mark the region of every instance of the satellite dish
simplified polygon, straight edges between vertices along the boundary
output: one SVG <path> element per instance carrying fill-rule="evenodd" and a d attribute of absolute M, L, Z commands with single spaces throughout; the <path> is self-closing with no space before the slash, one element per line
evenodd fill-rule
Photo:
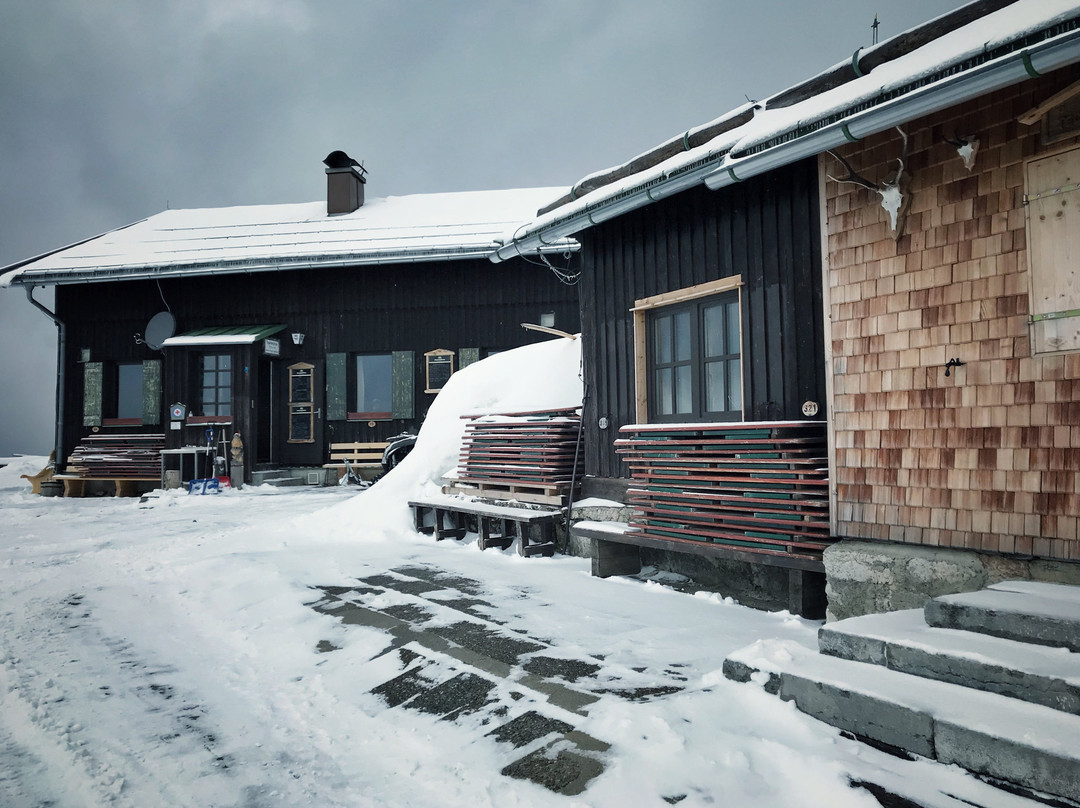
<path fill-rule="evenodd" d="M 171 312 L 160 312 L 152 317 L 145 328 L 144 336 L 142 341 L 151 349 L 160 350 L 164 341 L 173 335 L 175 331 L 175 319 Z"/>

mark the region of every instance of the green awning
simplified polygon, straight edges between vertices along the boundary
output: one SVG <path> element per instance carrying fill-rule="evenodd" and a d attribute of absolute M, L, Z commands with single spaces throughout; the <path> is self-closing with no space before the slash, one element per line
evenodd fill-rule
<path fill-rule="evenodd" d="M 251 344 L 280 332 L 287 327 L 283 323 L 272 325 L 253 325 L 199 329 L 170 337 L 162 342 L 163 347 L 180 347 Z"/>

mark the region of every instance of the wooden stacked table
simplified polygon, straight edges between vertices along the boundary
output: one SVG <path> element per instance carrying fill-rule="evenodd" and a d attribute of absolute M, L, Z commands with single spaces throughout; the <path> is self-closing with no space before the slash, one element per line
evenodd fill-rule
<path fill-rule="evenodd" d="M 563 506 L 573 483 L 575 453 L 578 447 L 580 416 L 576 408 L 472 417 L 466 426 L 457 475 L 446 488 L 447 493 L 473 494 L 490 498 Z"/>
<path fill-rule="evenodd" d="M 754 554 L 790 558 L 793 566 L 802 566 L 795 559 L 805 559 L 818 568 L 823 550 L 831 544 L 829 521 L 829 479 L 825 422 L 744 422 L 725 424 L 639 425 L 622 427 L 616 448 L 630 468 L 632 480 L 628 501 L 636 508 L 625 538 L 644 545 L 690 550 L 703 544 L 729 548 L 733 555 Z"/>
<path fill-rule="evenodd" d="M 76 446 L 69 457 L 64 473 L 53 477 L 64 482 L 66 496 L 82 496 L 87 480 L 105 480 L 113 482 L 116 496 L 136 494 L 140 484 L 161 482 L 161 452 L 164 447 L 166 437 L 162 434 L 122 434 L 112 435 L 94 434 L 86 437 Z"/>

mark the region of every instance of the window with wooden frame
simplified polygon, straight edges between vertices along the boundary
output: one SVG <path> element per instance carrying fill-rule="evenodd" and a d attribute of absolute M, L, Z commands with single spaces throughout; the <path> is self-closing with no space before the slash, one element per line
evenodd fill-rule
<path fill-rule="evenodd" d="M 232 358 L 230 353 L 209 354 L 200 355 L 200 411 L 203 416 L 231 416 L 232 396 Z"/>
<path fill-rule="evenodd" d="M 634 305 L 636 417 L 639 422 L 666 422 L 733 421 L 742 419 L 741 307 L 740 296 L 741 278 L 736 276 L 635 301 Z"/>
<path fill-rule="evenodd" d="M 350 416 L 375 420 L 383 420 L 392 418 L 393 374 L 392 354 L 360 354 L 355 357 L 355 374 L 354 410 L 350 412 Z"/>
<path fill-rule="evenodd" d="M 425 393 L 436 393 L 441 390 L 454 372 L 454 352 L 446 349 L 437 349 L 425 353 Z"/>
<path fill-rule="evenodd" d="M 300 362 L 288 366 L 288 443 L 314 443 L 314 432 L 314 368 L 312 364 Z"/>
<path fill-rule="evenodd" d="M 155 425 L 161 422 L 161 359 L 138 361 L 104 362 L 85 362 L 83 366 L 84 385 L 83 404 L 83 421 L 86 426 L 116 426 Z"/>
<path fill-rule="evenodd" d="M 331 420 L 411 420 L 414 416 L 414 395 L 416 384 L 414 368 L 414 355 L 412 351 L 394 351 L 387 353 L 331 353 L 326 355 L 326 419 Z"/>
<path fill-rule="evenodd" d="M 1045 353 L 1080 350 L 1080 147 L 1026 161 L 1026 195 L 1031 293 L 1030 317 L 1032 353 Z"/>

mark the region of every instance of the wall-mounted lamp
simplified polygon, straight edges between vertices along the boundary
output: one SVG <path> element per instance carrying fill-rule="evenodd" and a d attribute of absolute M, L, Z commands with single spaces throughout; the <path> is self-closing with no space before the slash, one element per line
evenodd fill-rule
<path fill-rule="evenodd" d="M 300 332 L 293 332 L 291 336 L 292 336 L 292 340 L 295 345 L 299 346 L 303 344 L 305 338 L 305 334 Z"/>
<path fill-rule="evenodd" d="M 952 358 L 947 361 L 945 368 L 945 376 L 947 377 L 951 375 L 951 368 L 956 367 L 960 367 L 966 364 L 958 358 Z"/>

